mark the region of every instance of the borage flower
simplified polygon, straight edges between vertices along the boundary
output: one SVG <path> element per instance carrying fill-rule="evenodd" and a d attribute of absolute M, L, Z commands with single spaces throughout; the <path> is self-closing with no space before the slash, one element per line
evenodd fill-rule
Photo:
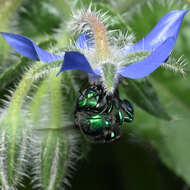
<path fill-rule="evenodd" d="M 117 83 L 118 76 L 121 76 L 134 79 L 143 78 L 150 74 L 155 70 L 163 63 L 168 60 L 168 58 L 176 42 L 177 36 L 183 19 L 188 10 L 178 10 L 172 11 L 165 15 L 160 20 L 150 33 L 144 38 L 135 44 L 134 45 L 128 44 L 129 38 L 122 35 L 124 43 L 117 46 L 117 40 L 109 35 L 113 33 L 107 31 L 107 27 L 103 24 L 102 15 L 93 12 L 90 10 L 77 12 L 70 27 L 74 31 L 78 31 L 82 33 L 76 41 L 76 47 L 79 51 L 68 51 L 63 55 L 58 55 L 50 53 L 38 47 L 33 41 L 22 35 L 2 32 L 1 33 L 4 38 L 11 46 L 11 47 L 24 56 L 34 60 L 48 63 L 54 61 L 64 59 L 62 66 L 58 74 L 64 71 L 76 69 L 84 71 L 88 73 L 93 77 L 95 76 L 99 78 L 108 92 L 113 92 L 114 88 Z"/>
<path fill-rule="evenodd" d="M 76 126 L 86 135 L 92 140 L 102 142 L 112 142 L 120 137 L 120 127 L 123 122 L 131 122 L 133 119 L 133 109 L 130 103 L 126 100 L 121 100 L 118 93 L 115 89 L 118 82 L 118 77 L 125 77 L 135 79 L 146 77 L 159 67 L 163 63 L 167 61 L 176 42 L 177 36 L 183 19 L 188 10 L 178 10 L 172 11 L 165 15 L 160 20 L 150 33 L 144 38 L 135 44 L 131 44 L 131 36 L 123 35 L 119 35 L 119 39 L 112 37 L 122 33 L 116 31 L 116 35 L 114 31 L 109 32 L 104 22 L 106 20 L 105 15 L 92 11 L 89 9 L 86 11 L 80 11 L 75 15 L 73 15 L 73 20 L 69 26 L 74 32 L 81 33 L 76 42 L 74 47 L 79 51 L 70 51 L 64 52 L 64 55 L 58 55 L 50 53 L 40 48 L 31 40 L 26 37 L 17 34 L 5 33 L 1 33 L 5 40 L 18 52 L 24 56 L 34 60 L 48 63 L 58 60 L 63 60 L 61 68 L 57 75 L 64 71 L 77 69 L 88 73 L 93 85 L 89 88 L 85 90 L 77 100 L 77 104 L 75 112 Z"/>

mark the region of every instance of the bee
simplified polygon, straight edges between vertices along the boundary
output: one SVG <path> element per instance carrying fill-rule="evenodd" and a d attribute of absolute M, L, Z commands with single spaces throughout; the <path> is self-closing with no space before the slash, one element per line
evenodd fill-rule
<path fill-rule="evenodd" d="M 121 135 L 121 127 L 124 122 L 132 122 L 134 118 L 134 110 L 131 104 L 128 100 L 122 100 L 120 99 L 118 91 L 111 95 L 107 95 L 105 89 L 100 85 L 92 85 L 80 92 L 80 96 L 77 98 L 76 102 L 74 115 L 75 117 L 75 126 L 69 126 L 65 128 L 57 128 L 51 129 L 47 128 L 43 129 L 39 129 L 36 131 L 44 131 L 65 132 L 76 129 L 79 129 L 85 137 L 92 142 L 97 143 L 108 143 L 113 142 L 119 139 Z"/>
<path fill-rule="evenodd" d="M 75 122 L 76 128 L 80 129 L 82 132 L 90 141 L 102 143 L 107 143 L 115 141 L 119 139 L 121 135 L 121 127 L 124 122 L 131 122 L 134 118 L 134 110 L 131 104 L 128 100 L 121 100 L 117 91 L 112 95 L 107 95 L 105 89 L 100 85 L 92 85 L 84 90 L 76 100 L 75 117 Z"/>

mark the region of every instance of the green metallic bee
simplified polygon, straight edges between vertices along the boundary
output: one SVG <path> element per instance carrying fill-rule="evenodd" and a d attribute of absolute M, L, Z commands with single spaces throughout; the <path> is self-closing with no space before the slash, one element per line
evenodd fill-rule
<path fill-rule="evenodd" d="M 93 85 L 88 88 L 84 90 L 78 98 L 76 102 L 75 115 L 75 128 L 80 129 L 82 132 L 90 141 L 100 143 L 107 143 L 115 141 L 119 139 L 121 135 L 121 127 L 124 122 L 131 122 L 134 118 L 134 111 L 132 106 L 128 100 L 121 100 L 117 91 L 112 95 L 107 95 L 102 86 L 100 85 Z M 69 126 L 63 129 L 61 128 L 57 128 L 51 129 L 49 128 L 37 129 L 37 131 L 49 131 L 60 132 L 64 131 L 64 132 L 72 130 L 72 126 Z"/>
<path fill-rule="evenodd" d="M 107 95 L 102 86 L 100 85 L 93 85 L 83 91 L 77 100 L 76 104 L 75 115 L 75 121 L 76 127 L 82 131 L 85 136 L 90 140 L 96 142 L 105 143 L 112 142 L 120 138 L 120 129 L 123 122 L 131 122 L 134 117 L 134 111 L 132 106 L 129 101 L 120 99 L 118 93 L 111 95 Z"/>

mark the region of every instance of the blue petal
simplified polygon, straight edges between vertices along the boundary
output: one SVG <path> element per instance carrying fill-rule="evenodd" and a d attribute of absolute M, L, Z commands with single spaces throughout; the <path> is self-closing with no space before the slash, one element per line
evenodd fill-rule
<path fill-rule="evenodd" d="M 167 14 L 160 19 L 160 20 L 150 33 L 144 38 L 138 42 L 133 46 L 130 46 L 132 47 L 126 46 L 123 50 L 124 54 L 126 54 L 135 51 L 143 51 L 141 50 L 153 51 L 158 47 L 166 40 L 171 37 L 175 39 L 175 42 L 183 19 L 185 15 L 188 11 L 187 9 L 184 10 L 178 10 L 172 11 Z"/>
<path fill-rule="evenodd" d="M 48 63 L 54 61 L 58 60 L 63 59 L 64 55 L 56 55 L 48 52 L 38 47 L 33 41 L 26 37 L 18 34 L 7 33 L 1 32 L 2 35 L 5 40 L 9 43 L 11 47 L 17 51 L 19 53 L 24 56 L 37 61 L 40 61 Z"/>
<path fill-rule="evenodd" d="M 76 44 L 79 49 L 85 49 L 91 47 L 92 45 L 90 42 L 90 37 L 87 35 L 83 33 L 78 37 L 78 38 L 76 42 Z"/>
<path fill-rule="evenodd" d="M 168 57 L 172 50 L 175 44 L 175 38 L 169 38 L 154 51 L 153 53 L 143 60 L 135 63 L 133 63 L 125 67 L 121 68 L 119 72 L 122 76 L 134 79 L 141 78 L 142 78 L 148 75 L 158 68 Z"/>
<path fill-rule="evenodd" d="M 73 69 L 81 70 L 87 72 L 91 74 L 95 74 L 90 65 L 88 61 L 84 55 L 78 52 L 74 51 L 69 51 L 71 52 L 66 52 L 64 58 L 64 62 L 63 60 L 62 66 L 58 74 L 57 73 L 57 77 L 61 72 L 68 70 L 75 70 Z"/>

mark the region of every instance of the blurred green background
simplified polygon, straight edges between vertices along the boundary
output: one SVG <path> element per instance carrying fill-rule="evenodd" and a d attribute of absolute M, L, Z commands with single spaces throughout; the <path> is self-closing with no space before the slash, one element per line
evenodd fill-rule
<path fill-rule="evenodd" d="M 121 86 L 120 90 L 123 98 L 128 98 L 133 103 L 135 111 L 135 119 L 133 123 L 123 126 L 123 134 L 120 140 L 114 143 L 108 144 L 88 144 L 84 158 L 78 161 L 76 172 L 73 172 L 71 180 L 72 190 L 82 189 L 99 190 L 169 190 L 188 190 L 190 183 L 190 67 L 189 63 L 190 59 L 190 12 L 185 16 L 174 51 L 174 56 L 177 58 L 183 55 L 187 62 L 186 71 L 186 76 L 160 68 L 148 77 L 148 81 L 128 81 L 128 86 Z M 73 0 L 69 1 L 63 0 L 0 0 L 0 31 L 19 33 L 27 36 L 36 41 L 42 41 L 51 38 L 53 39 L 67 41 L 70 36 L 65 32 L 66 24 L 70 17 L 70 8 L 75 9 L 83 7 L 88 7 L 90 2 L 97 7 L 110 12 L 113 20 L 112 28 L 117 29 L 133 31 L 137 41 L 150 32 L 151 30 L 163 15 L 172 10 L 187 8 L 190 6 L 189 0 L 105 0 L 97 1 L 81 0 Z M 15 88 L 15 81 L 19 80 L 24 70 L 30 63 L 29 61 L 15 68 L 14 76 L 5 78 L 2 74 L 20 58 L 11 51 L 1 37 L 0 39 L 0 57 L 1 61 L 0 70 L 0 91 L 1 99 L 5 99 L 9 89 Z M 169 114 L 173 119 L 170 121 L 163 120 Z M 141 99 L 148 102 L 138 104 Z M 29 182 L 26 178 L 25 184 L 29 184 Z M 30 189 L 29 185 L 25 189 Z M 159 107 L 160 103 L 163 107 Z"/>

